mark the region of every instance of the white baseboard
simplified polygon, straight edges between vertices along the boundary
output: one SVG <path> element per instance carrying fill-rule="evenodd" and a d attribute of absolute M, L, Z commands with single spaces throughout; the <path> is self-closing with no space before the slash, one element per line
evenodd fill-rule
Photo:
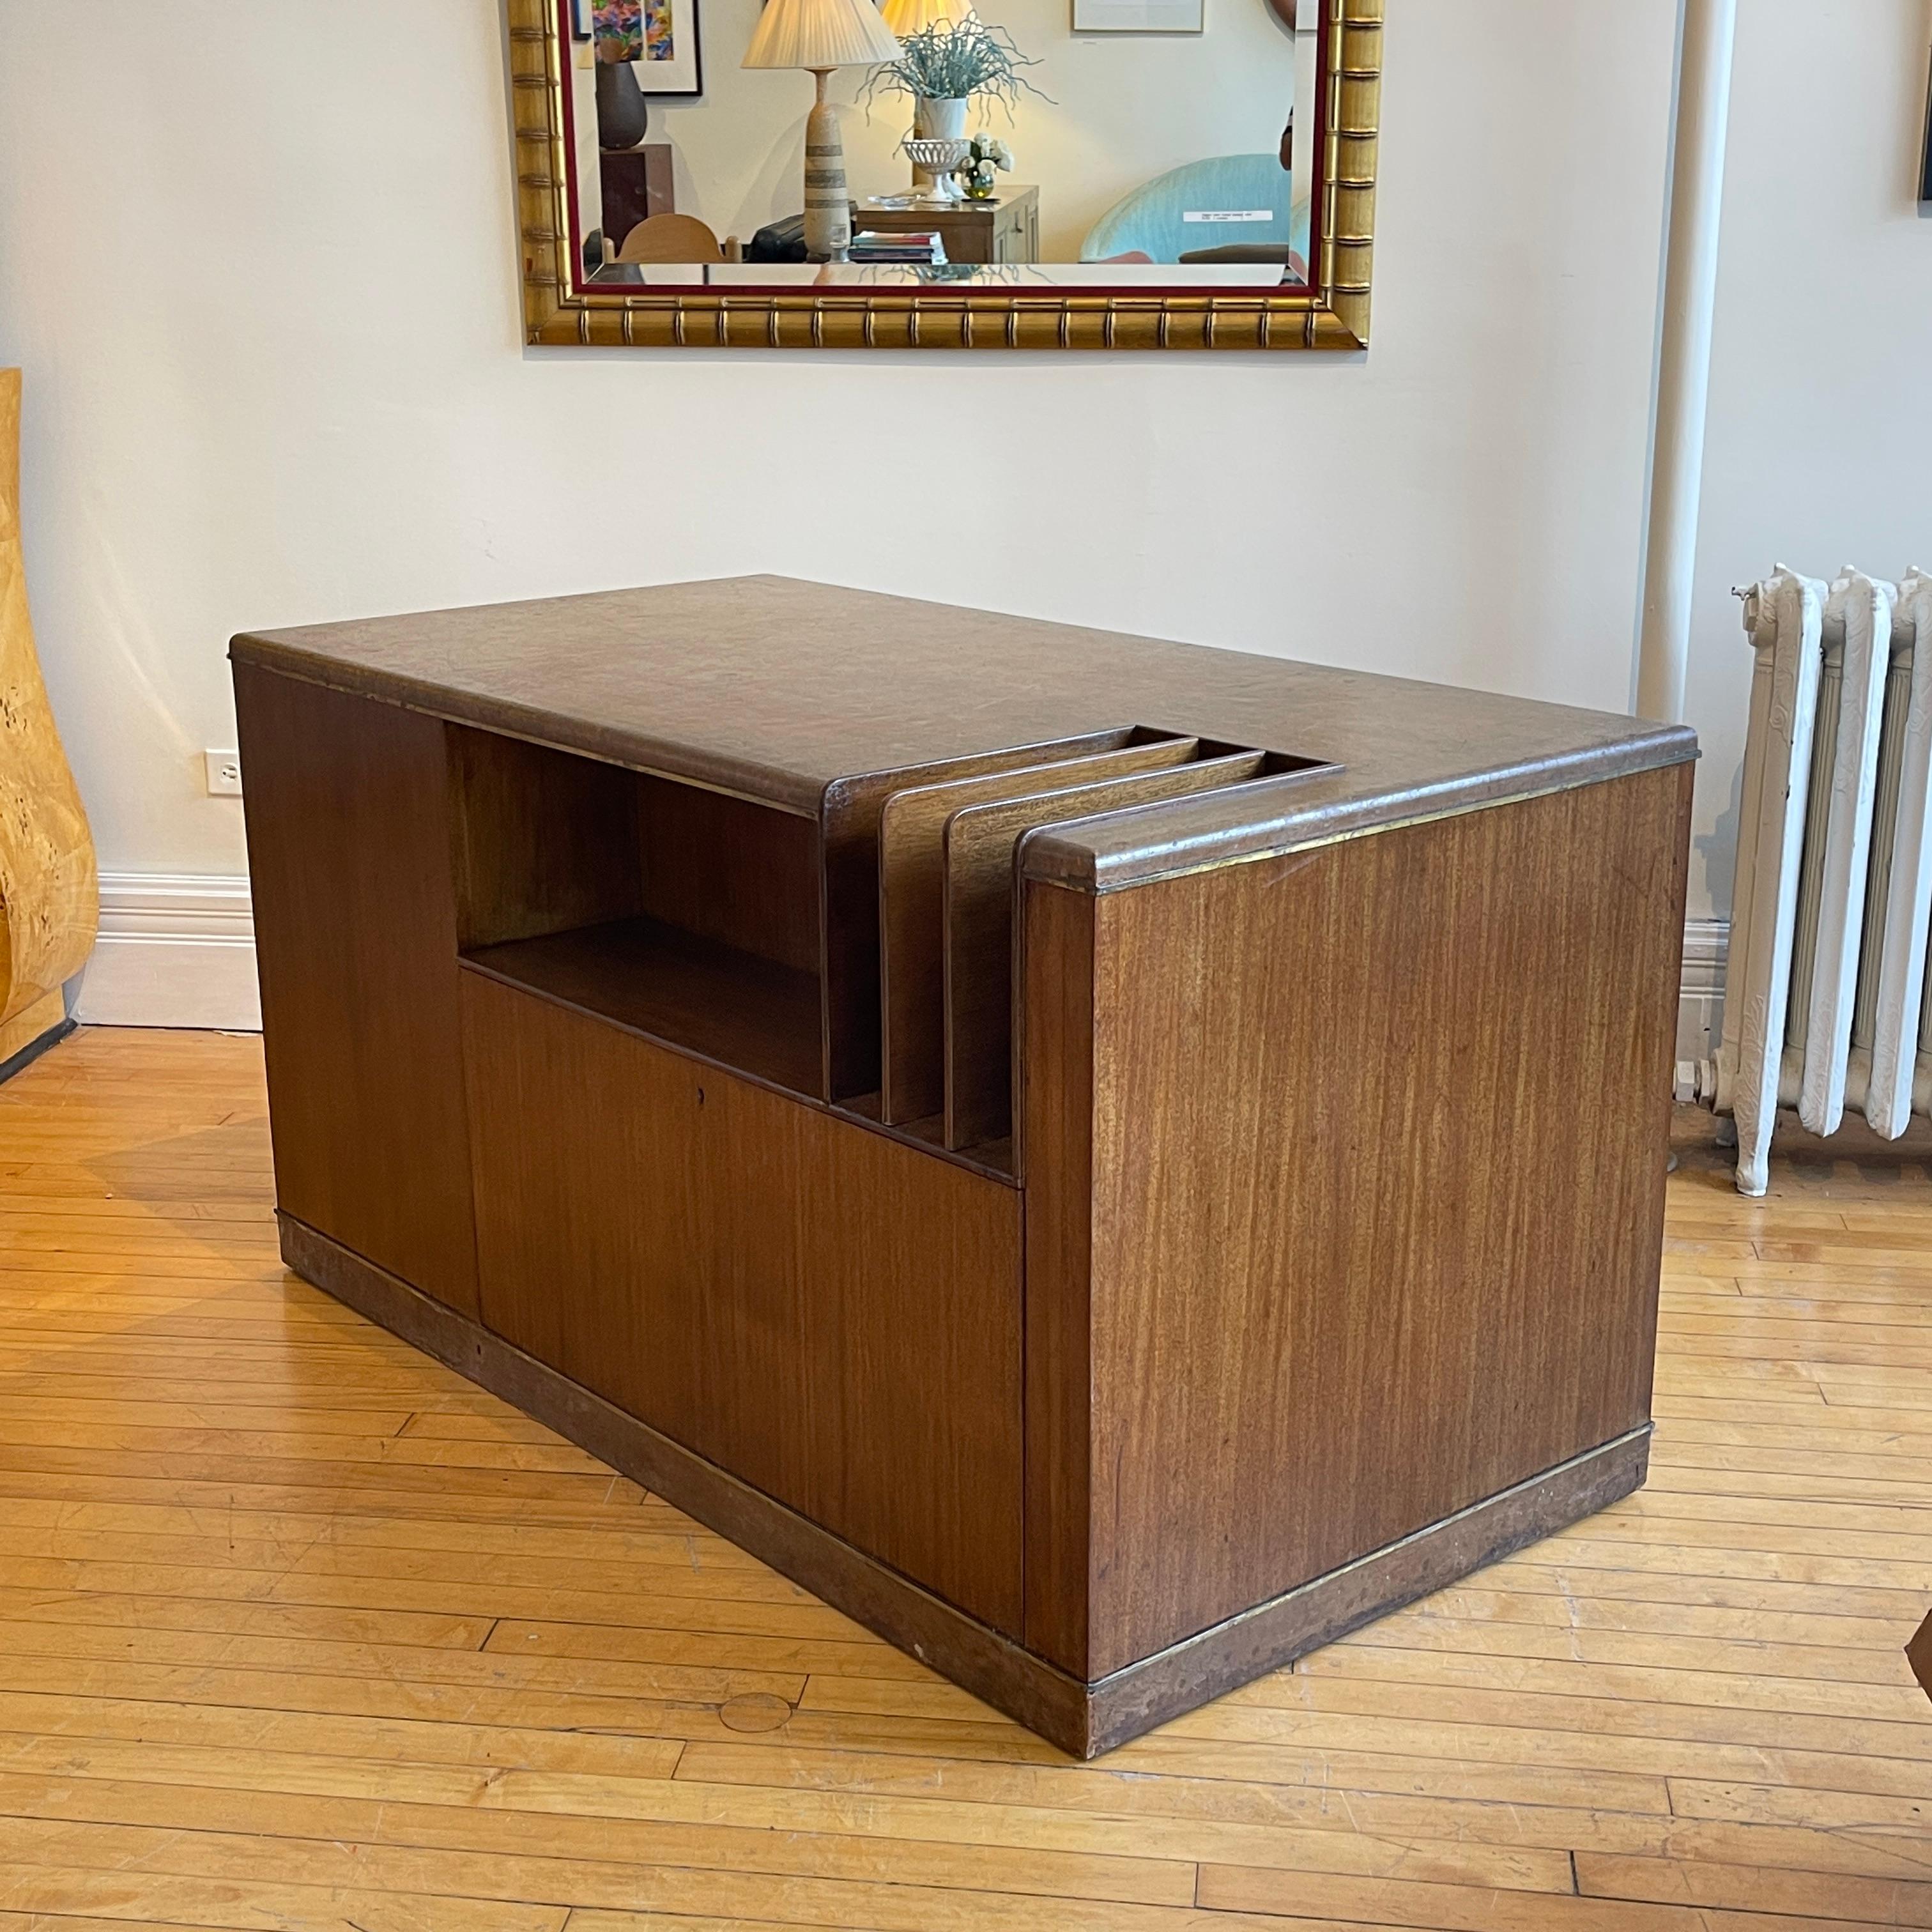
<path fill-rule="evenodd" d="M 258 1031 L 260 1017 L 249 881 L 245 876 L 104 873 L 101 876 L 100 934 L 83 976 L 74 1016 L 86 1024 Z"/>
<path fill-rule="evenodd" d="M 1681 983 L 1676 1058 L 1682 1062 L 1715 1058 L 1720 1042 L 1724 976 L 1728 947 L 1729 922 L 1716 919 L 1687 921 Z"/>
<path fill-rule="evenodd" d="M 246 877 L 103 873 L 100 937 L 84 976 L 75 1017 L 88 1024 L 258 1031 L 260 1019 L 249 882 Z M 1714 1057 L 1720 1040 L 1729 922 L 1702 919 L 1687 922 L 1679 1004 L 1676 1058 L 1684 1063 Z"/>

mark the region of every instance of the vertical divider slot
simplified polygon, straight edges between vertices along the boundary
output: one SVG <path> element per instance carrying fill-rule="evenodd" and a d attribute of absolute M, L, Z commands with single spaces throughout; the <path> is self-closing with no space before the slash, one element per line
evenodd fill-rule
<path fill-rule="evenodd" d="M 1131 775 L 960 809 L 944 825 L 944 1144 L 958 1150 L 1006 1137 L 1011 1129 L 1015 854 L 1024 834 L 1043 826 L 1230 786 L 1262 774 L 1269 754 L 1205 744 L 1202 749 L 1218 753 L 1166 770 Z"/>
<path fill-rule="evenodd" d="M 1150 733 L 1144 740 L 1116 749 L 895 790 L 884 801 L 880 824 L 880 902 L 882 1074 L 880 1117 L 887 1124 L 906 1125 L 937 1117 L 943 1112 L 945 1088 L 944 831 L 947 820 L 958 810 L 1190 764 L 1200 754 L 1199 740 L 1187 736 L 1160 736 Z"/>
<path fill-rule="evenodd" d="M 880 818 L 886 799 L 896 791 L 946 780 L 1000 772 L 1129 747 L 1175 735 L 1125 724 L 1058 738 L 840 778 L 827 787 L 820 808 L 823 840 L 823 955 L 826 986 L 825 1054 L 829 1097 L 870 1113 L 872 1097 L 880 1094 L 882 1073 L 880 846 Z"/>

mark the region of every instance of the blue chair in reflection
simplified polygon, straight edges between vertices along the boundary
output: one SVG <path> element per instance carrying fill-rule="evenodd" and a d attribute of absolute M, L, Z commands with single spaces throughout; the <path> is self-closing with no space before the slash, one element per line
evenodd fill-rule
<path fill-rule="evenodd" d="M 1273 259 L 1285 260 L 1290 240 L 1292 180 L 1275 153 L 1216 157 L 1184 165 L 1153 178 L 1118 202 L 1090 230 L 1082 247 L 1081 260 L 1088 262 L 1139 257 L 1156 262 L 1171 262 L 1232 247 L 1282 251 Z"/>

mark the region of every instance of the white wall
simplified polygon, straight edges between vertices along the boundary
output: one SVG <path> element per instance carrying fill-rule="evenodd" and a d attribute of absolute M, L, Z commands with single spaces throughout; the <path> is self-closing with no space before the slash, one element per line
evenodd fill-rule
<path fill-rule="evenodd" d="M 238 807 L 201 796 L 200 748 L 233 742 L 224 643 L 235 629 L 763 568 L 1619 709 L 1630 688 L 1673 18 L 1671 0 L 1600 8 L 1534 0 L 1390 0 L 1375 345 L 1368 358 L 526 352 L 520 346 L 500 22 L 476 0 L 416 0 L 406 38 L 387 0 L 233 8 L 182 0 L 104 95 L 99 70 L 67 58 L 71 23 L 61 8 L 10 8 L 0 98 L 0 356 L 26 365 L 26 544 L 46 675 L 110 872 L 233 876 L 244 867 Z M 1810 347 L 1856 337 L 1848 324 L 1822 332 L 1794 300 L 1788 327 Z M 1778 280 L 1790 288 L 1805 242 L 1794 234 Z"/>
<path fill-rule="evenodd" d="M 1932 7 L 1927 0 L 1740 0 L 1688 712 L 1702 739 L 1691 878 L 1692 914 L 1729 914 L 1737 802 L 1751 661 L 1730 589 L 1768 574 L 1780 561 L 1823 579 L 1848 561 L 1882 577 L 1932 560 L 1932 222 L 1919 219 L 1916 194 L 1924 133 Z"/>

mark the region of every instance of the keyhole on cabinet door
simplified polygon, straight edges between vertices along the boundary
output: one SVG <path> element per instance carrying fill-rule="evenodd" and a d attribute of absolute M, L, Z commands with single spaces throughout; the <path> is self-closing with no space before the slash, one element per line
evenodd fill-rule
<path fill-rule="evenodd" d="M 705 1102 L 705 1093 L 702 1087 L 698 1087 L 696 1090 L 697 1103 L 701 1107 Z"/>

